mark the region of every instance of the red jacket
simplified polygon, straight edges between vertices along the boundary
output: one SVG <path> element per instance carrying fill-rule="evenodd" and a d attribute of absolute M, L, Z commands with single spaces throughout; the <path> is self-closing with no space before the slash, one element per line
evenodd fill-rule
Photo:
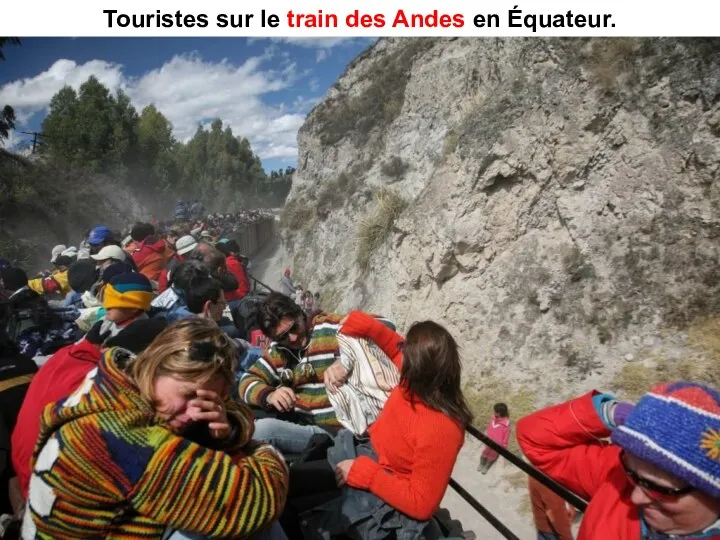
<path fill-rule="evenodd" d="M 27 498 L 31 471 L 31 460 L 40 429 L 40 418 L 46 405 L 69 396 L 82 382 L 89 371 L 97 365 L 100 358 L 100 347 L 83 339 L 77 343 L 67 346 L 59 350 L 41 366 L 31 382 L 19 413 L 15 429 L 12 434 L 11 446 L 12 450 L 12 462 L 20 484 L 23 496 Z"/>
<path fill-rule="evenodd" d="M 247 295 L 250 289 L 249 280 L 245 268 L 235 255 L 230 255 L 226 257 L 226 264 L 228 271 L 238 280 L 238 288 L 234 291 L 225 293 L 225 297 L 228 302 L 240 299 Z"/>
<path fill-rule="evenodd" d="M 561 404 L 540 410 L 522 418 L 516 424 L 516 436 L 523 451 L 530 462 L 546 474 L 589 502 L 578 536 L 578 540 L 641 540 L 641 522 L 638 508 L 629 500 L 633 487 L 625 475 L 619 460 L 620 447 L 604 442 L 610 435 L 610 431 L 595 411 L 591 398 L 598 392 L 591 392 L 583 396 Z"/>
<path fill-rule="evenodd" d="M 161 293 L 168 289 L 169 276 L 169 272 L 175 268 L 179 263 L 184 261 L 184 257 L 175 253 L 168 261 L 166 267 L 162 270 L 158 279 L 158 291 Z"/>
<path fill-rule="evenodd" d="M 150 237 L 138 244 L 131 254 L 131 255 L 139 271 L 149 279 L 156 282 L 159 280 L 162 272 L 166 267 L 168 262 L 166 250 L 166 244 L 164 239 L 155 239 Z"/>
<path fill-rule="evenodd" d="M 447 488 L 452 471 L 464 439 L 464 429 L 460 424 L 442 412 L 429 408 L 412 395 L 400 384 L 391 393 L 377 420 L 368 430 L 372 445 L 377 453 L 378 462 L 363 455 L 354 460 L 347 479 L 348 485 L 371 492 L 394 508 L 414 519 L 427 520 L 436 512 Z M 399 370 L 402 365 L 402 353 L 399 347 L 402 337 L 371 316 L 360 312 L 352 312 L 342 328 L 342 333 L 351 336 L 368 338 L 375 342 L 390 358 Z"/>

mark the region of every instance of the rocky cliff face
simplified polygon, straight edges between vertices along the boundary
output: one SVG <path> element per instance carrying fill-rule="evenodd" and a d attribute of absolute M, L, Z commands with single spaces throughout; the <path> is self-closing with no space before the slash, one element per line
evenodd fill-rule
<path fill-rule="evenodd" d="M 298 170 L 283 218 L 285 249 L 294 256 L 294 269 L 308 289 L 324 291 L 326 305 L 342 310 L 358 307 L 392 316 L 404 330 L 414 320 L 433 318 L 446 324 L 462 343 L 470 381 L 478 385 L 511 381 L 513 388 L 528 383 L 549 397 L 571 390 L 605 383 L 628 362 L 654 362 L 650 356 L 708 355 L 687 342 L 696 323 L 720 311 L 719 235 L 720 97 L 720 42 L 716 40 L 615 39 L 389 39 L 380 41 L 352 63 L 300 130 Z"/>

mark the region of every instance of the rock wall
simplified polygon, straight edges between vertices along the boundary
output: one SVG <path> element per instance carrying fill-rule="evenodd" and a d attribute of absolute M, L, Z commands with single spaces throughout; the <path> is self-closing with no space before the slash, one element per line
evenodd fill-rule
<path fill-rule="evenodd" d="M 420 39 L 383 39 L 354 61 L 308 118 L 299 135 L 299 166 L 282 220 L 284 248 L 294 256 L 294 271 L 311 290 L 323 290 L 325 304 L 341 310 L 358 307 L 390 315 L 404 328 L 417 319 L 434 318 L 449 326 L 464 347 L 470 380 L 499 374 L 515 383 L 544 381 L 546 392 L 557 392 L 557 381 L 571 381 L 576 389 L 600 383 L 643 349 L 667 346 L 667 328 L 681 328 L 720 309 L 718 261 L 720 134 L 720 41 L 701 39 Z M 402 201 L 397 219 L 387 218 L 388 194 Z"/>

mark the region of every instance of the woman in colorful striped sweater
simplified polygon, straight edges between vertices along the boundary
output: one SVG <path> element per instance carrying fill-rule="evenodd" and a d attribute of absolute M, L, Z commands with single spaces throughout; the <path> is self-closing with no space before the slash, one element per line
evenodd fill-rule
<path fill-rule="evenodd" d="M 287 491 L 288 473 L 284 461 L 272 447 L 251 442 L 253 424 L 250 410 L 226 399 L 233 379 L 234 346 L 211 320 L 191 318 L 167 327 L 143 353 L 136 357 L 121 348 L 110 349 L 72 395 L 45 408 L 42 419 L 41 433 L 33 460 L 33 472 L 23 530 L 24 539 L 91 538 L 162 538 L 167 528 L 214 537 L 248 537 L 268 529 L 282 511 Z"/>

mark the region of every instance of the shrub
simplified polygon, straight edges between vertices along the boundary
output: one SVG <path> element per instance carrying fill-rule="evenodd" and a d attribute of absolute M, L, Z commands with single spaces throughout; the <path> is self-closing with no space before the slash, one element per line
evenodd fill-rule
<path fill-rule="evenodd" d="M 377 250 L 386 240 L 390 234 L 394 223 L 397 218 L 407 206 L 407 201 L 393 191 L 387 189 L 383 189 L 376 193 L 377 206 L 376 211 L 363 218 L 360 222 L 358 231 L 356 261 L 363 274 L 369 270 L 372 257 Z"/>
<path fill-rule="evenodd" d="M 399 180 L 403 178 L 410 165 L 397 156 L 394 156 L 381 165 L 381 172 L 382 174 L 395 180 Z"/>
<path fill-rule="evenodd" d="M 280 226 L 282 229 L 301 230 L 310 226 L 314 217 L 314 207 L 304 198 L 300 198 L 289 201 L 285 206 L 280 221 Z"/>

